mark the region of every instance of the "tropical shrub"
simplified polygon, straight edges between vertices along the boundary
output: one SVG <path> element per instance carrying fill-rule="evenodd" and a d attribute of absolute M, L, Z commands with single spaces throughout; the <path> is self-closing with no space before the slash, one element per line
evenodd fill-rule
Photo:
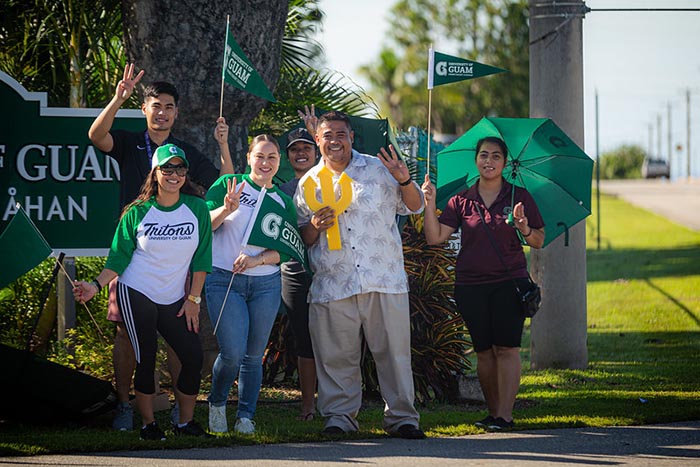
<path fill-rule="evenodd" d="M 52 361 L 102 379 L 112 379 L 112 356 L 113 327 L 106 320 L 107 295 L 106 290 L 100 293 L 85 306 L 76 304 L 76 326 L 67 332 L 64 340 L 58 342 L 56 331 L 56 284 L 51 279 L 56 259 L 51 257 L 9 285 L 6 289 L 13 298 L 0 301 L 0 342 L 9 346 L 22 349 L 28 348 Z M 104 264 L 105 258 L 76 258 L 76 277 L 82 279 L 95 277 L 101 270 Z"/>
<path fill-rule="evenodd" d="M 454 253 L 443 246 L 427 246 L 423 232 L 423 215 L 414 215 L 409 217 L 404 227 L 402 237 L 404 248 L 405 267 L 409 278 L 411 315 L 412 343 L 412 360 L 417 401 L 426 402 L 432 400 L 452 400 L 458 398 L 456 375 L 465 375 L 470 369 L 470 363 L 466 358 L 467 352 L 471 347 L 466 328 L 456 308 L 453 296 L 454 272 Z"/>

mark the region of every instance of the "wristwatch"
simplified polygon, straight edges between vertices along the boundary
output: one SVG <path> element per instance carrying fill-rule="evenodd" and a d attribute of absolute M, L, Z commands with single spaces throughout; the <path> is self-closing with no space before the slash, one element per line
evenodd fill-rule
<path fill-rule="evenodd" d="M 187 300 L 188 300 L 196 304 L 200 304 L 201 302 L 201 296 L 195 296 L 190 294 L 189 296 L 188 294 Z"/>

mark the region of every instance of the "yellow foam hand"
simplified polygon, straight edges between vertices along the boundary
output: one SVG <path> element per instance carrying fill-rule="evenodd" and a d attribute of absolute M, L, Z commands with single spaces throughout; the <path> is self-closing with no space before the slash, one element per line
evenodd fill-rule
<path fill-rule="evenodd" d="M 317 211 L 325 206 L 332 208 L 336 213 L 333 224 L 326 232 L 329 248 L 331 250 L 337 250 L 341 249 L 341 243 L 339 225 L 337 221 L 337 216 L 345 210 L 350 204 L 352 200 L 352 180 L 344 171 L 339 178 L 337 184 L 340 188 L 340 196 L 336 199 L 335 188 L 333 182 L 333 174 L 327 167 L 323 167 L 318 174 L 321 187 L 321 200 L 316 199 L 316 192 L 317 186 L 314 180 L 310 177 L 303 183 L 304 197 L 308 205 L 313 211 Z"/>

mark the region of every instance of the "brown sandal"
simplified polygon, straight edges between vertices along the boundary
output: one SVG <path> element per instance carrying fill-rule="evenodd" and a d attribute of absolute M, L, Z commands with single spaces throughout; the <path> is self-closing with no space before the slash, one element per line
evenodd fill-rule
<path fill-rule="evenodd" d="M 297 420 L 304 421 L 313 421 L 315 417 L 314 412 L 310 412 L 305 414 L 300 414 L 297 418 Z"/>

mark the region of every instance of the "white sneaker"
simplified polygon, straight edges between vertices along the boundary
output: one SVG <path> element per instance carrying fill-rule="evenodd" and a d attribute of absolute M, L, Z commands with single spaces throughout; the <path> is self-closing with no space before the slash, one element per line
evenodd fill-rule
<path fill-rule="evenodd" d="M 226 415 L 226 405 L 220 406 L 214 406 L 209 402 L 209 431 L 217 433 L 224 433 L 228 431 Z"/>
<path fill-rule="evenodd" d="M 247 418 L 238 418 L 234 426 L 235 431 L 241 434 L 253 434 L 255 431 L 255 422 Z"/>

